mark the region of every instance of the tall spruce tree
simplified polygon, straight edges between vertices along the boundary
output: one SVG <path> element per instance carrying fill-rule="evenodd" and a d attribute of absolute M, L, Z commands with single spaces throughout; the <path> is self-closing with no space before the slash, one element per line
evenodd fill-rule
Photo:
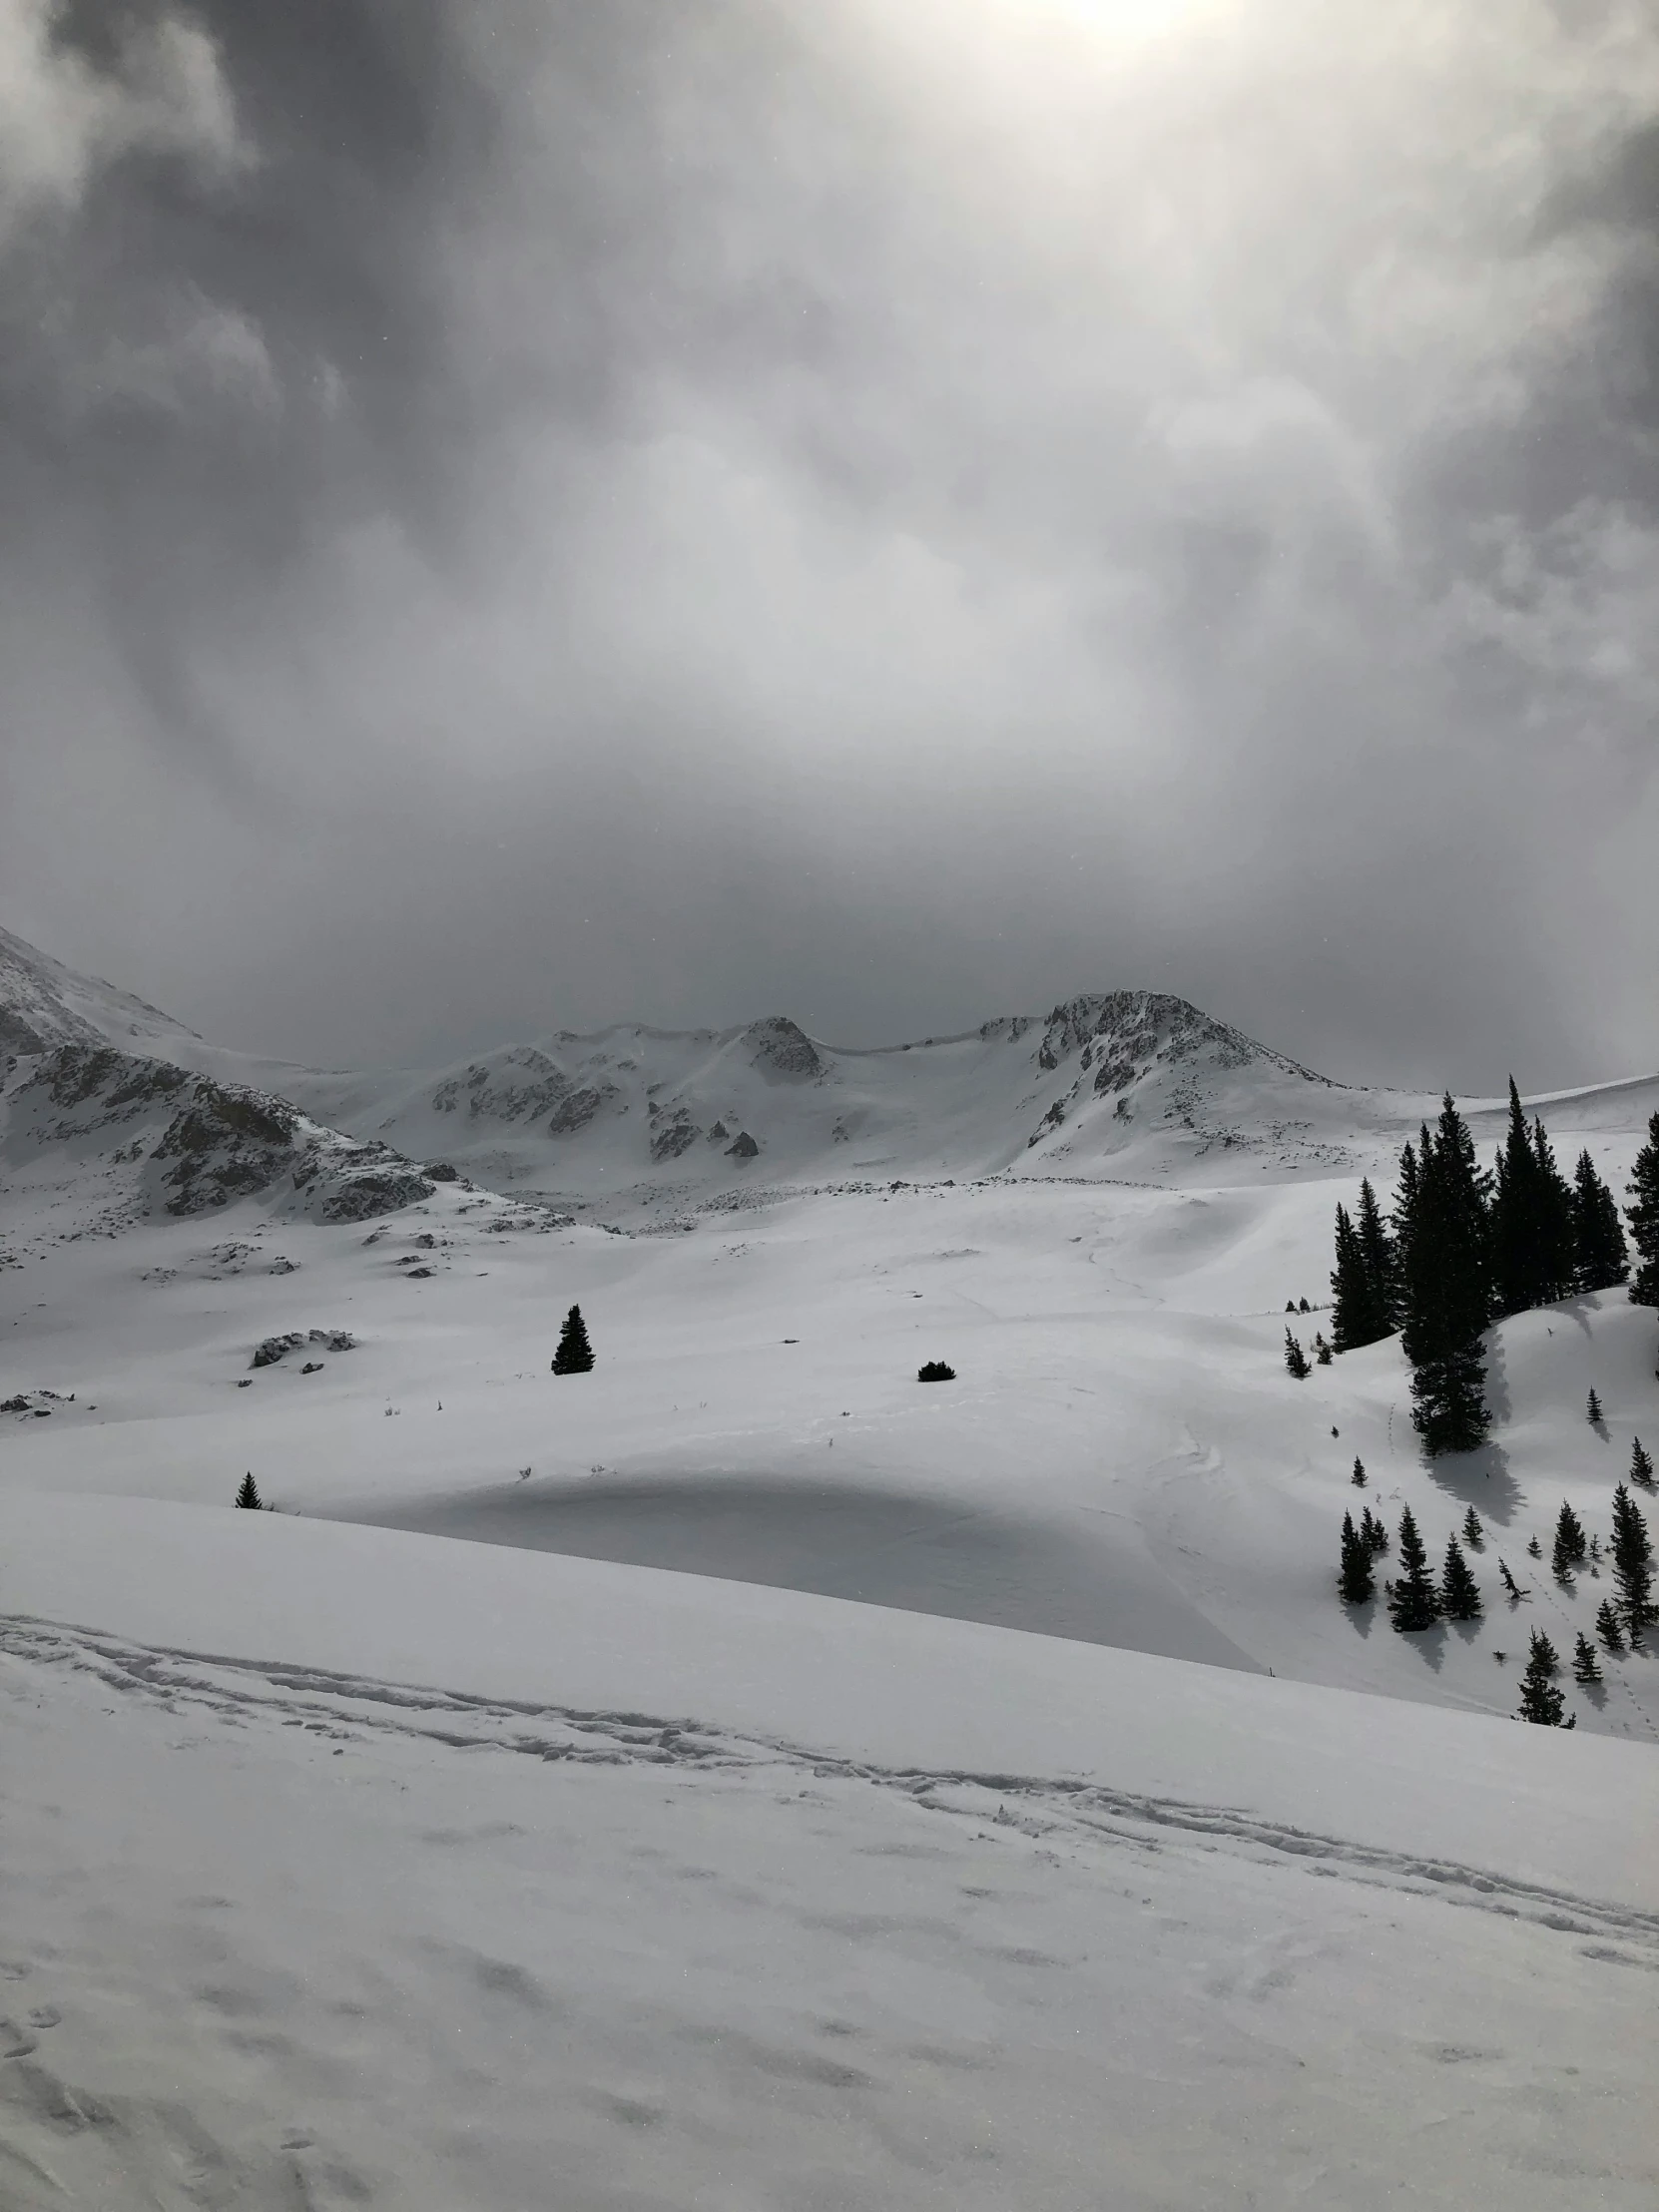
<path fill-rule="evenodd" d="M 1522 1678 L 1519 1718 L 1535 1724 L 1558 1727 L 1574 1725 L 1575 1718 L 1564 1719 L 1564 1699 L 1554 1680 L 1559 1670 L 1559 1660 L 1549 1639 L 1541 1630 L 1534 1629 L 1531 1633 L 1528 1663 Z"/>
<path fill-rule="evenodd" d="M 1575 1249 L 1573 1191 L 1557 1167 L 1550 1140 L 1541 1119 L 1534 1119 L 1532 1134 L 1539 1211 L 1538 1286 L 1542 1296 L 1537 1303 L 1551 1303 L 1572 1295 L 1575 1279 Z"/>
<path fill-rule="evenodd" d="M 1402 1244 L 1403 1349 L 1411 1366 L 1412 1420 L 1430 1455 L 1476 1449 L 1488 1430 L 1481 1336 L 1489 1320 L 1487 1182 L 1477 1167 L 1467 1128 L 1448 1093 L 1434 1134 L 1423 1129 L 1407 1228 Z"/>
<path fill-rule="evenodd" d="M 586 1327 L 579 1306 L 573 1304 L 567 1315 L 552 1363 L 552 1372 L 556 1377 L 591 1372 L 595 1363 Z"/>
<path fill-rule="evenodd" d="M 1584 1562 L 1587 1552 L 1587 1538 L 1582 1525 L 1570 1504 L 1564 1501 L 1558 1516 L 1552 1547 L 1552 1570 L 1558 1580 L 1569 1580 L 1574 1570 Z"/>
<path fill-rule="evenodd" d="M 1397 1305 L 1393 1246 L 1369 1178 L 1363 1178 L 1355 1227 L 1375 1308 L 1385 1336 L 1397 1327 Z"/>
<path fill-rule="evenodd" d="M 1615 1655 L 1622 1655 L 1626 1648 L 1623 1632 L 1618 1616 L 1610 1599 L 1602 1599 L 1595 1618 L 1595 1628 L 1604 1648 Z"/>
<path fill-rule="evenodd" d="M 1611 1549 L 1612 1573 L 1615 1588 L 1614 1611 L 1632 1648 L 1643 1645 L 1646 1628 L 1659 1619 L 1659 1609 L 1653 1602 L 1654 1571 L 1652 1545 L 1644 1516 L 1631 1497 L 1627 1485 L 1620 1483 L 1614 1493 Z"/>
<path fill-rule="evenodd" d="M 1630 1283 L 1629 1297 L 1632 1303 L 1659 1308 L 1659 1111 L 1650 1118 L 1647 1139 L 1634 1161 L 1631 1181 L 1626 1185 L 1629 1202 L 1625 1210 L 1638 1263 Z"/>
<path fill-rule="evenodd" d="M 1440 1609 L 1438 1595 L 1428 1567 L 1425 1548 L 1408 1505 L 1402 1511 L 1398 1543 L 1400 1571 L 1393 1580 L 1389 1608 L 1393 1627 L 1402 1634 L 1427 1628 L 1437 1621 Z"/>
<path fill-rule="evenodd" d="M 1375 1578 L 1371 1546 L 1355 1527 L 1352 1514 L 1345 1512 L 1341 1541 L 1339 1588 L 1342 1599 L 1348 1603 L 1362 1603 L 1375 1595 Z"/>
<path fill-rule="evenodd" d="M 1576 1682 L 1587 1687 L 1601 1684 L 1604 1678 L 1594 1646 L 1581 1630 L 1575 1634 L 1574 1654 L 1572 1672 Z"/>
<path fill-rule="evenodd" d="M 1655 1489 L 1655 1477 L 1653 1460 L 1642 1444 L 1638 1436 L 1633 1441 L 1629 1481 L 1650 1492 Z"/>
<path fill-rule="evenodd" d="M 1582 1295 L 1615 1288 L 1629 1280 L 1628 1249 L 1617 1204 L 1611 1190 L 1599 1175 L 1586 1148 L 1576 1164 L 1572 1194 L 1572 1219 L 1574 1258 L 1574 1288 Z"/>
<path fill-rule="evenodd" d="M 1363 1510 L 1360 1532 L 1374 1554 L 1381 1555 L 1388 1552 L 1390 1540 L 1384 1524 L 1380 1516 L 1375 1516 L 1368 1504 Z"/>
<path fill-rule="evenodd" d="M 1456 1622 L 1480 1619 L 1483 1608 L 1478 1586 L 1454 1532 L 1448 1539 L 1440 1586 L 1440 1601 L 1444 1616 Z"/>
<path fill-rule="evenodd" d="M 1513 1076 L 1509 1078 L 1509 1117 L 1505 1140 L 1497 1156 L 1490 1228 L 1493 1288 L 1498 1314 L 1512 1315 L 1541 1304 L 1541 1210 L 1537 1160 Z"/>

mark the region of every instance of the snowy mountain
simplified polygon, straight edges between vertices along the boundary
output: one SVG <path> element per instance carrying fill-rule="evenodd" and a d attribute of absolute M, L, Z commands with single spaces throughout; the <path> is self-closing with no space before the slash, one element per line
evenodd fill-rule
<path fill-rule="evenodd" d="M 8 1836 L 0 1908 L 0 2201 L 34 2212 L 70 2205 L 522 2207 L 559 2187 L 592 2206 L 773 2204 L 1234 2212 L 1265 2203 L 1647 2206 L 1656 2192 L 1650 1981 L 1659 1964 L 1659 1638 L 1568 1685 L 1573 1733 L 1511 1725 L 1530 1631 L 1568 1655 L 1608 1588 L 1605 1553 L 1563 1580 L 1546 1563 L 1563 1501 L 1600 1543 L 1637 1435 L 1659 1445 L 1654 1315 L 1612 1292 L 1518 1315 L 1487 1334 L 1492 1439 L 1478 1454 L 1423 1460 L 1396 1339 L 1288 1376 L 1285 1301 L 1324 1302 L 1334 1211 L 1437 1102 L 1332 1084 L 1176 999 L 1122 992 L 910 1047 L 846 1052 L 779 1017 L 716 1035 L 618 1027 L 411 1075 L 320 1074 L 240 1057 L 6 939 L 0 1068 L 0 1741 Z M 1338 1528 L 1363 1500 L 1393 1530 L 1408 1505 L 1435 1559 L 1474 1506 L 1483 1617 L 1396 1635 L 1381 1602 L 1338 1602 Z M 1541 1101 L 1561 1157 L 1585 1143 L 1620 1189 L 1659 1086 L 1641 1080 Z M 591 1375 L 549 1375 L 558 1324 L 579 1301 L 598 1355 Z M 274 1513 L 229 1509 L 249 1473 Z"/>

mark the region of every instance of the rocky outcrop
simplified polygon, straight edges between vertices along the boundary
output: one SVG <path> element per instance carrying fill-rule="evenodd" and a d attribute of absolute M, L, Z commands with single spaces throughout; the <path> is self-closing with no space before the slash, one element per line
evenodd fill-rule
<path fill-rule="evenodd" d="M 787 1017 L 773 1016 L 751 1023 L 744 1033 L 744 1043 L 753 1064 L 777 1075 L 800 1078 L 813 1078 L 825 1073 L 825 1063 L 811 1040 L 799 1026 Z"/>

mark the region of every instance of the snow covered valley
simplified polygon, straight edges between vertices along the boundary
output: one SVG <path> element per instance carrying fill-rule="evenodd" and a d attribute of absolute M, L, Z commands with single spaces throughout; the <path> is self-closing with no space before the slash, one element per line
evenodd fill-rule
<path fill-rule="evenodd" d="M 1518 1316 L 1490 1333 L 1493 1439 L 1479 1455 L 1421 1459 L 1396 1339 L 1290 1378 L 1281 1359 L 1288 1298 L 1325 1302 L 1334 1204 L 1385 1164 L 1421 1103 L 1325 1087 L 1312 1135 L 1285 1135 L 1286 1063 L 1170 1069 L 1134 1074 L 1143 1101 L 1189 1086 L 1139 1154 L 1043 1156 L 997 1093 L 974 1126 L 968 1076 L 915 1128 L 954 1131 L 933 1169 L 830 1182 L 816 1147 L 833 1073 L 760 1067 L 757 1160 L 714 1155 L 695 1188 L 654 1180 L 647 1125 L 583 1128 L 502 1198 L 478 1169 L 360 1219 L 296 1200 L 287 1170 L 201 1212 L 172 1212 L 134 1159 L 130 1072 L 43 1114 L 44 1057 L 111 1035 L 111 1001 L 37 984 L 0 1102 L 0 2203 L 8 2206 L 820 2207 L 1651 2206 L 1658 2185 L 1659 1654 L 1608 1658 L 1601 1689 L 1568 1688 L 1572 1734 L 1512 1723 L 1528 1627 L 1589 1628 L 1604 1580 L 1559 1584 L 1539 1559 L 1563 1498 L 1602 1534 L 1636 1434 L 1659 1447 L 1655 1316 L 1613 1292 Z M 1433 1556 L 1473 1503 L 1485 1618 L 1409 1636 L 1336 1596 L 1337 1539 L 1357 1455 L 1384 1519 L 1411 1505 Z M 1655 1094 L 1627 1084 L 1544 1107 L 1564 1155 L 1584 1142 L 1621 1184 Z M 362 1163 L 311 1094 L 301 1137 L 335 1181 L 416 1174 L 426 1155 Z M 591 1375 L 548 1373 L 561 1319 L 579 1301 L 598 1357 Z M 185 1057 L 189 1037 L 139 1008 L 126 1050 Z M 1073 1082 L 1052 1020 L 1016 1084 Z M 273 1512 L 231 1508 L 249 1471 Z"/>

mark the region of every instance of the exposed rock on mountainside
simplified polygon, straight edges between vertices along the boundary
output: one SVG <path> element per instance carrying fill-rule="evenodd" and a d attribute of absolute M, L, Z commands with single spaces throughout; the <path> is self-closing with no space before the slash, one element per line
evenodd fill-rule
<path fill-rule="evenodd" d="M 788 1017 L 774 1016 L 751 1023 L 744 1034 L 753 1064 L 778 1074 L 803 1078 L 823 1075 L 825 1067 L 817 1049 L 802 1029 Z"/>

